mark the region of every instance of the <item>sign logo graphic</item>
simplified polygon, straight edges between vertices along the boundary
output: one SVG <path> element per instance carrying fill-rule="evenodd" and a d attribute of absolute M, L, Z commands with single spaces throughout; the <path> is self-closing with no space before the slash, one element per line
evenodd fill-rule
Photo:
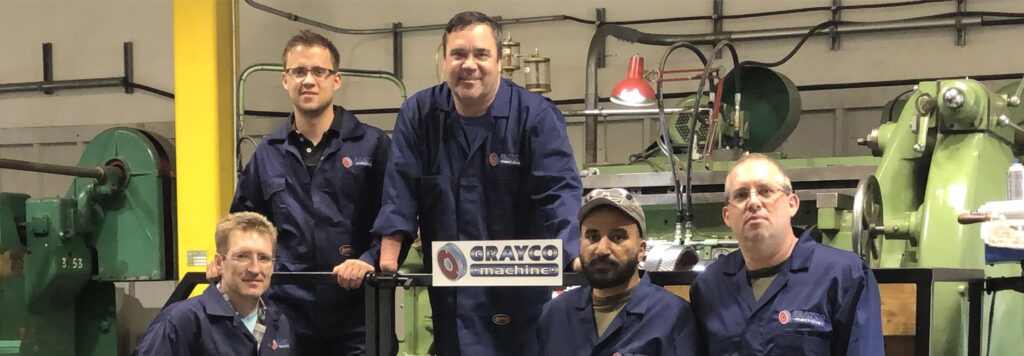
<path fill-rule="evenodd" d="M 467 272 L 467 263 L 464 255 L 459 247 L 452 243 L 447 243 L 439 249 L 436 256 L 437 264 L 444 276 L 451 281 L 456 281 L 464 276 Z"/>

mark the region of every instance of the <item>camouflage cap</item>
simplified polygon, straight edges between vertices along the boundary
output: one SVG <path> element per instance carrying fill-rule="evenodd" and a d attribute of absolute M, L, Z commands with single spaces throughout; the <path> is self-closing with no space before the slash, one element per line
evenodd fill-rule
<path fill-rule="evenodd" d="M 616 208 L 633 219 L 638 223 L 640 237 L 644 238 L 644 230 L 646 223 L 644 213 L 638 200 L 630 193 L 624 189 L 620 188 L 612 188 L 608 189 L 595 189 L 588 193 L 583 199 L 583 204 L 578 214 L 578 218 L 581 223 L 588 214 L 594 209 L 600 206 L 611 206 Z"/>

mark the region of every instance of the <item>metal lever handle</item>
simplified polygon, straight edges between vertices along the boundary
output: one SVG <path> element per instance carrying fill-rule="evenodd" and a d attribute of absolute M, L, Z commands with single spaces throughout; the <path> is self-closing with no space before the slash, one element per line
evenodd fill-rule
<path fill-rule="evenodd" d="M 1016 90 L 1014 95 L 1013 96 L 1009 98 L 1009 106 L 1014 107 L 1019 106 L 1021 102 L 1020 101 L 1020 97 L 1022 93 L 1022 90 L 1024 90 L 1024 78 L 1022 78 L 1022 79 Z"/>
<path fill-rule="evenodd" d="M 991 216 L 987 213 L 983 214 L 973 213 L 962 213 L 957 218 L 958 223 L 965 225 L 986 222 L 991 220 Z"/>

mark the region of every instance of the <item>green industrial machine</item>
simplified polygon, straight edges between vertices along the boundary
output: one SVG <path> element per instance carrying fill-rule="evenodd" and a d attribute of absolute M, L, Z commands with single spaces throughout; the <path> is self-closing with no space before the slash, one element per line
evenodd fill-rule
<path fill-rule="evenodd" d="M 114 281 L 168 280 L 177 278 L 174 260 L 174 166 L 173 148 L 167 139 L 147 132 L 128 128 L 113 128 L 100 133 L 87 146 L 77 166 L 64 166 L 0 159 L 0 168 L 76 176 L 64 197 L 34 198 L 18 193 L 0 193 L 0 354 L 104 356 L 126 354 L 117 338 Z"/>
<path fill-rule="evenodd" d="M 976 209 L 986 202 L 1005 200 L 1005 172 L 1024 143 L 1011 127 L 1021 122 L 1024 117 L 1011 112 L 1009 88 L 994 92 L 976 81 L 965 79 L 920 82 L 909 98 L 897 121 L 883 124 L 860 141 L 882 159 L 875 174 L 864 179 L 858 187 L 852 211 L 850 247 L 877 268 L 935 267 L 984 269 L 986 277 L 1021 277 L 1021 267 L 1012 264 L 986 265 L 985 250 L 978 225 L 959 225 L 957 215 Z M 934 354 L 953 355 L 967 353 L 967 300 L 965 283 L 944 283 L 935 285 L 932 315 L 933 324 L 929 348 Z M 1002 293 L 993 305 L 990 296 L 986 296 L 985 308 L 995 307 L 991 329 L 980 330 L 985 339 L 991 331 L 991 355 L 1014 355 L 1024 348 L 1024 339 L 1018 334 L 1024 319 L 1024 295 L 1013 292 Z"/>
<path fill-rule="evenodd" d="M 736 73 L 731 71 L 720 83 L 723 87 L 721 110 L 717 118 L 709 117 L 713 103 L 703 99 L 697 123 L 691 122 L 693 115 L 688 111 L 665 119 L 677 166 L 676 179 L 686 180 L 685 159 L 687 151 L 700 153 L 699 162 L 693 162 L 691 203 L 690 210 L 694 218 L 688 230 L 676 223 L 677 207 L 673 178 L 664 148 L 654 155 L 647 153 L 635 155 L 628 165 L 590 165 L 583 170 L 584 189 L 619 187 L 631 190 L 645 206 L 649 244 L 647 268 L 651 270 L 677 270 L 681 267 L 697 270 L 737 247 L 730 230 L 721 220 L 721 210 L 725 203 L 724 182 L 728 171 L 743 152 L 760 152 L 774 157 L 787 171 L 802 202 L 793 224 L 805 226 L 819 225 L 824 243 L 849 246 L 850 231 L 840 229 L 845 211 L 848 222 L 854 194 L 859 180 L 875 172 L 880 159 L 873 157 L 823 157 L 791 159 L 776 151 L 791 135 L 799 122 L 802 111 L 799 91 L 788 78 L 768 68 L 750 65 L 742 70 L 740 109 L 736 109 Z M 676 264 L 684 252 L 696 254 L 697 265 Z M 685 147 L 691 124 L 696 134 L 695 146 L 691 151 Z M 692 107 L 692 96 L 678 101 L 675 107 Z M 821 227 L 821 221 L 832 224 Z"/>
<path fill-rule="evenodd" d="M 883 124 L 858 142 L 871 148 L 875 157 L 833 157 L 790 159 L 774 154 L 790 176 L 803 204 L 794 219 L 794 225 L 816 225 L 823 243 L 859 253 L 875 268 L 886 268 L 899 275 L 901 269 L 922 268 L 983 269 L 985 277 L 1021 277 L 1021 268 L 1014 264 L 986 265 L 985 252 L 978 225 L 959 225 L 956 216 L 1005 197 L 1005 172 L 1024 144 L 1021 133 L 1010 128 L 1024 121 L 1024 111 L 1013 106 L 1012 86 L 995 93 L 973 80 L 943 80 L 918 84 L 897 119 Z M 672 177 L 664 156 L 624 165 L 589 167 L 583 180 L 585 188 L 622 187 L 632 190 L 645 205 L 651 238 L 663 240 L 649 242 L 648 265 L 675 267 L 685 250 L 700 256 L 695 271 L 736 247 L 729 230 L 720 220 L 725 178 L 738 150 L 770 153 L 788 138 L 799 117 L 799 94 L 786 78 L 765 68 L 744 68 L 742 99 L 737 121 L 724 118 L 720 127 L 707 133 L 734 147 L 719 144 L 712 155 L 723 152 L 724 159 L 692 171 L 693 230 L 683 232 L 680 240 L 674 220 L 676 209 Z M 1024 294 L 1013 292 L 1002 292 L 993 305 L 991 295 L 983 299 L 985 317 L 991 306 L 995 311 L 991 329 L 969 330 L 968 282 L 934 283 L 930 310 L 915 311 L 931 315 L 930 335 L 926 335 L 929 354 L 954 355 L 969 354 L 968 344 L 969 332 L 980 333 L 983 341 L 991 331 L 991 355 L 1014 354 L 1024 348 L 1024 339 L 1017 335 L 1024 318 Z M 734 109 L 731 93 L 732 79 L 725 79 L 724 111 Z M 681 116 L 668 120 L 669 131 L 682 129 L 675 120 L 690 120 Z M 674 144 L 682 144 L 686 133 L 670 135 Z M 686 172 L 680 169 L 675 175 L 684 180 Z"/>

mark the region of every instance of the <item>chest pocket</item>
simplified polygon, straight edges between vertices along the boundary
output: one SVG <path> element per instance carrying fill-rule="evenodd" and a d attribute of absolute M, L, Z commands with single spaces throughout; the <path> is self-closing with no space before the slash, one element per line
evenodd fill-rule
<path fill-rule="evenodd" d="M 786 332 L 776 335 L 774 346 L 770 355 L 826 355 L 830 354 L 830 349 L 829 334 L 822 332 L 809 332 L 801 334 Z"/>
<path fill-rule="evenodd" d="M 717 337 L 709 335 L 710 338 L 709 342 L 710 352 L 711 355 L 734 356 L 739 356 L 740 354 L 738 349 L 744 342 L 741 337 L 737 336 L 733 337 Z"/>
<path fill-rule="evenodd" d="M 657 341 L 657 339 L 651 339 L 647 340 L 644 340 L 642 344 L 633 343 L 633 345 L 618 349 L 611 355 L 632 356 L 651 356 L 668 354 L 669 350 L 661 350 Z"/>
<path fill-rule="evenodd" d="M 491 232 L 491 236 L 495 239 L 506 239 L 521 238 L 526 232 L 522 229 L 530 226 L 529 213 L 532 209 L 523 205 L 530 200 L 530 191 L 523 186 L 528 182 L 517 175 L 504 177 L 500 176 L 492 176 L 488 177 L 484 187 L 487 201 L 487 219 Z"/>
<path fill-rule="evenodd" d="M 337 206 L 337 211 L 346 211 L 355 207 L 362 207 L 373 203 L 366 200 L 370 195 L 371 187 L 378 183 L 373 182 L 368 179 L 369 173 L 373 168 L 366 164 L 375 164 L 375 162 L 367 161 L 368 157 L 350 157 L 337 154 L 329 160 L 333 162 L 322 162 L 318 170 L 322 170 L 314 178 L 313 188 L 325 194 L 327 203 Z M 364 213 L 358 210 L 353 212 L 357 215 Z M 350 167 L 345 167 L 346 163 Z"/>
<path fill-rule="evenodd" d="M 419 195 L 418 200 L 421 228 L 426 236 L 436 237 L 444 227 L 456 227 L 455 215 L 454 194 L 452 187 L 452 178 L 447 175 L 433 175 L 420 177 Z M 446 240 L 454 237 L 445 236 Z"/>
<path fill-rule="evenodd" d="M 283 216 L 280 214 L 287 212 L 287 201 L 285 201 L 284 192 L 288 184 L 287 178 L 283 177 L 274 177 L 269 179 L 263 187 L 263 197 L 270 205 L 270 209 L 274 214 L 276 216 Z"/>
<path fill-rule="evenodd" d="M 538 223 L 542 224 L 545 222 L 531 222 L 531 215 L 535 210 L 532 203 L 529 173 L 530 167 L 529 155 L 526 151 L 526 134 L 521 128 L 516 132 L 497 133 L 493 142 L 487 148 L 490 153 L 484 166 L 484 191 L 487 207 L 487 218 L 492 239 L 538 238 L 538 236 L 529 236 L 532 232 L 527 230 Z M 495 130 L 506 130 L 503 120 L 496 125 Z M 505 136 L 518 137 L 520 142 L 506 141 Z M 507 130 L 517 131 L 515 127 Z"/>

